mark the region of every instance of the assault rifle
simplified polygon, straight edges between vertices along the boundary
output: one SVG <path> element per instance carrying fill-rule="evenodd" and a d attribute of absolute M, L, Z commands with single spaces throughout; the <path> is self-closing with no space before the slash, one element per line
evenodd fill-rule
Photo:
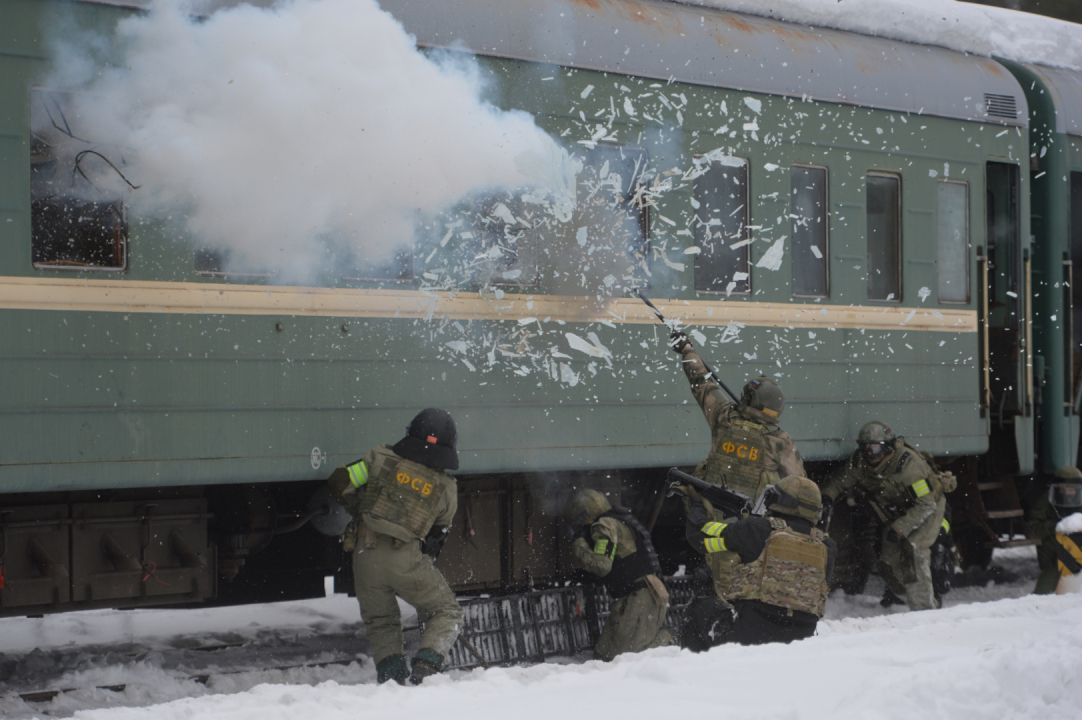
<path fill-rule="evenodd" d="M 671 489 L 680 486 L 686 486 L 692 488 L 708 501 L 725 517 L 740 517 L 746 513 L 757 514 L 762 514 L 765 509 L 758 506 L 764 503 L 753 503 L 752 499 L 745 495 L 729 488 L 725 485 L 714 485 L 681 471 L 674 467 L 669 469 L 667 475 L 671 494 L 675 491 Z"/>

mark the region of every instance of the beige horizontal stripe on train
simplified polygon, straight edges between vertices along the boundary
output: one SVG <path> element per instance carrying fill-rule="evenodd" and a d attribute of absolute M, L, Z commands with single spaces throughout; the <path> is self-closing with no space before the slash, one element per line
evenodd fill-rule
<path fill-rule="evenodd" d="M 384 318 L 529 321 L 533 319 L 573 322 L 606 321 L 616 323 L 649 324 L 658 320 L 638 298 L 597 299 L 571 296 L 508 294 L 499 299 L 490 293 L 389 289 L 351 289 L 197 283 L 25 277 L 0 277 L 0 309 L 141 313 L 259 315 Z M 713 300 L 653 300 L 665 317 L 693 325 L 722 327 L 733 321 L 758 327 L 899 329 L 956 332 L 976 332 L 978 323 L 976 310 L 962 309 L 850 306 L 809 303 L 779 303 Z"/>

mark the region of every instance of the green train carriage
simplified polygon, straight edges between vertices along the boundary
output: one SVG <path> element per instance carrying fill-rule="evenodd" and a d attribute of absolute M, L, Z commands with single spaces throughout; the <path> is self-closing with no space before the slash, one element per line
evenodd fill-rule
<path fill-rule="evenodd" d="M 43 87 L 51 62 L 44 37 L 62 19 L 108 34 L 117 20 L 137 11 L 104 3 L 13 0 L 0 11 L 12 32 L 0 44 L 0 320 L 4 333 L 0 504 L 5 574 L 0 614 L 40 613 L 92 607 L 304 597 L 323 593 L 323 577 L 342 567 L 337 545 L 303 524 L 310 497 L 333 467 L 357 458 L 373 443 L 392 441 L 419 407 L 436 404 L 453 412 L 461 435 L 460 514 L 440 565 L 459 590 L 512 589 L 561 578 L 566 552 L 555 512 L 571 487 L 586 484 L 619 493 L 646 516 L 654 505 L 663 468 L 697 463 L 707 451 L 707 432 L 654 317 L 637 300 L 612 291 L 643 282 L 663 312 L 702 334 L 704 352 L 732 385 L 759 371 L 778 376 L 790 398 L 783 422 L 816 475 L 850 452 L 857 428 L 873 416 L 885 419 L 922 448 L 950 460 L 963 481 L 954 504 L 963 547 L 975 562 L 1020 531 L 1013 477 L 1075 461 L 1077 402 L 1036 425 L 1046 398 L 1071 388 L 1070 327 L 1042 286 L 1063 239 L 1030 227 L 1039 169 L 1026 173 L 1035 104 L 1002 63 L 943 50 L 661 2 L 550 3 L 383 3 L 426 50 L 470 47 L 499 107 L 525 110 L 585 161 L 584 177 L 599 181 L 604 168 L 620 168 L 616 231 L 593 228 L 610 260 L 588 277 L 575 223 L 528 233 L 534 252 L 457 278 L 433 270 L 499 244 L 499 233 L 459 232 L 437 258 L 424 243 L 381 273 L 332 273 L 318 286 L 282 286 L 256 268 L 231 268 L 221 250 L 185 237 L 165 218 L 132 217 L 119 197 L 79 206 L 52 192 L 49 175 L 72 161 L 41 115 L 61 110 L 79 88 Z M 57 241 L 56 228 L 71 220 L 80 229 L 78 248 Z M 497 193 L 477 200 L 478 217 L 508 198 Z M 1057 145 L 1077 161 L 1077 134 Z M 583 279 L 568 277 L 569 258 Z"/>

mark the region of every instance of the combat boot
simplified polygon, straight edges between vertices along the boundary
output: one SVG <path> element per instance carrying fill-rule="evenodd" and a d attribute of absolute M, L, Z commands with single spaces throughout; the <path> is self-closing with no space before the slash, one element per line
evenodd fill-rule
<path fill-rule="evenodd" d="M 893 605 L 903 605 L 907 602 L 896 595 L 889 587 L 884 589 L 883 595 L 880 601 L 880 605 L 885 608 L 889 608 Z"/>
<path fill-rule="evenodd" d="M 393 680 L 401 685 L 405 685 L 407 679 L 411 677 L 404 655 L 392 655 L 381 660 L 377 665 L 377 683 L 382 684 L 388 681 Z"/>
<path fill-rule="evenodd" d="M 412 660 L 412 672 L 409 677 L 409 682 L 414 685 L 418 685 L 422 683 L 425 678 L 439 673 L 443 663 L 442 657 L 433 651 L 426 649 L 421 649 L 415 655 Z"/>

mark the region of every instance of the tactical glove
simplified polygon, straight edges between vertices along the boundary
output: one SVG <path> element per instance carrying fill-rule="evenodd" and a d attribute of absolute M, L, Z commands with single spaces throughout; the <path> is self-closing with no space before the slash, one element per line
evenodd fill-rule
<path fill-rule="evenodd" d="M 900 534 L 892 527 L 887 530 L 886 539 L 890 542 L 898 543 L 902 541 L 905 537 Z"/>
<path fill-rule="evenodd" d="M 449 528 L 433 526 L 422 542 L 422 553 L 430 556 L 435 560 L 440 554 L 449 534 Z"/>
<path fill-rule="evenodd" d="M 675 331 L 675 330 L 671 332 L 670 339 L 670 345 L 674 351 L 681 355 L 683 355 L 686 350 L 692 347 L 690 340 L 683 332 Z"/>

